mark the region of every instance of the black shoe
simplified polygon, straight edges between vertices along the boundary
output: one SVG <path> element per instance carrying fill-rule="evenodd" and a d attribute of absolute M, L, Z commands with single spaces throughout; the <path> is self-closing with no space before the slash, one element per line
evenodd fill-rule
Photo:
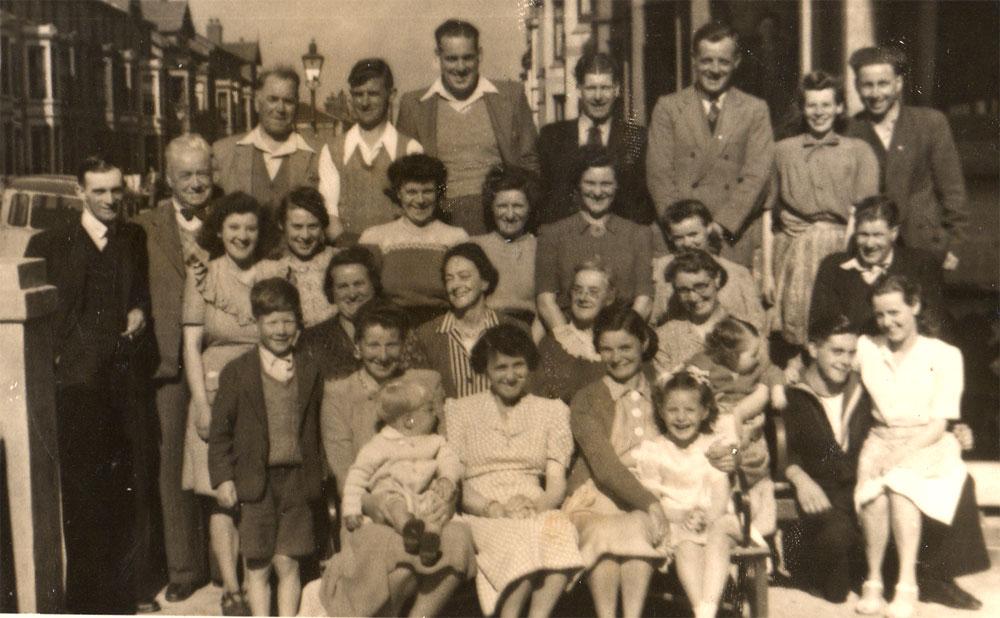
<path fill-rule="evenodd" d="M 194 583 L 170 583 L 165 590 L 165 600 L 170 603 L 182 602 L 192 596 L 201 586 Z"/>
<path fill-rule="evenodd" d="M 933 579 L 919 582 L 919 600 L 923 602 L 935 603 L 956 609 L 969 610 L 979 610 L 982 606 L 982 602 L 972 595 L 958 586 L 953 580 L 947 581 Z"/>
<path fill-rule="evenodd" d="M 440 536 L 436 533 L 428 532 L 423 534 L 420 540 L 419 554 L 422 565 L 426 567 L 432 567 L 439 561 L 442 556 L 440 549 L 441 541 Z"/>
<path fill-rule="evenodd" d="M 425 528 L 425 523 L 420 519 L 413 517 L 404 526 L 402 530 L 402 534 L 404 545 L 404 549 L 408 554 L 415 555 L 420 551 L 421 541 Z"/>
<path fill-rule="evenodd" d="M 161 611 L 161 606 L 154 598 L 149 600 L 139 601 L 136 604 L 136 614 L 147 614 Z"/>

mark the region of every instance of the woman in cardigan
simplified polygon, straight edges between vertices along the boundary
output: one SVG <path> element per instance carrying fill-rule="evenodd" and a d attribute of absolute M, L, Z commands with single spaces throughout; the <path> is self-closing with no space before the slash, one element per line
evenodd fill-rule
<path fill-rule="evenodd" d="M 547 329 L 551 331 L 566 324 L 570 290 L 576 266 L 581 262 L 592 257 L 601 257 L 614 273 L 618 297 L 629 304 L 644 318 L 649 317 L 653 290 L 651 269 L 653 237 L 652 229 L 621 218 L 612 213 L 618 190 L 618 171 L 613 158 L 605 148 L 585 147 L 578 151 L 574 165 L 576 184 L 576 199 L 581 211 L 554 223 L 542 227 L 539 237 L 535 271 L 538 312 Z"/>
<path fill-rule="evenodd" d="M 630 451 L 645 439 L 659 434 L 654 416 L 651 387 L 643 367 L 656 353 L 657 337 L 634 310 L 617 303 L 602 310 L 594 323 L 594 341 L 605 366 L 606 376 L 581 389 L 572 400 L 570 421 L 573 436 L 579 446 L 579 454 L 570 476 L 569 488 L 572 493 L 563 507 L 579 531 L 581 552 L 589 569 L 588 582 L 598 617 L 617 616 L 619 591 L 622 599 L 622 615 L 627 617 L 641 616 L 655 563 L 666 558 L 665 550 L 659 547 L 666 533 L 667 520 L 657 498 L 643 487 L 627 466 Z"/>
<path fill-rule="evenodd" d="M 838 125 L 842 123 L 845 99 L 841 82 L 821 70 L 803 76 L 798 96 L 799 109 L 804 119 L 801 134 L 779 141 L 775 151 L 779 201 L 777 215 L 767 210 L 763 227 L 764 269 L 764 292 L 776 308 L 785 340 L 794 345 L 805 346 L 807 339 L 809 305 L 813 286 L 820 263 L 827 255 L 844 250 L 853 231 L 854 205 L 878 192 L 879 166 L 875 153 L 866 141 L 837 134 Z M 769 224 L 773 215 L 780 224 L 780 233 L 774 235 Z"/>
<path fill-rule="evenodd" d="M 398 159 L 389 166 L 388 175 L 391 187 L 388 194 L 400 207 L 403 215 L 394 221 L 369 228 L 360 235 L 359 244 L 375 246 L 381 251 L 383 259 L 382 274 L 383 289 L 387 298 L 408 311 L 412 324 L 422 324 L 445 312 L 448 306 L 439 274 L 444 254 L 449 248 L 466 240 L 469 235 L 461 228 L 448 225 L 439 220 L 439 207 L 447 188 L 447 171 L 441 160 L 422 154 L 411 154 Z"/>
<path fill-rule="evenodd" d="M 544 336 L 539 344 L 539 367 L 535 379 L 534 392 L 544 397 L 560 399 L 568 403 L 581 388 L 603 376 L 605 370 L 594 344 L 593 324 L 599 312 L 614 300 L 613 274 L 604 262 L 597 257 L 578 264 L 570 293 L 570 319 L 569 323 Z"/>
<path fill-rule="evenodd" d="M 522 168 L 497 166 L 491 169 L 483 183 L 482 194 L 486 227 L 491 232 L 471 237 L 471 241 L 481 246 L 500 274 L 497 288 L 488 300 L 488 306 L 530 326 L 535 318 L 535 263 L 537 239 L 533 233 L 536 207 L 538 203 L 538 187 L 537 180 L 533 173 Z"/>

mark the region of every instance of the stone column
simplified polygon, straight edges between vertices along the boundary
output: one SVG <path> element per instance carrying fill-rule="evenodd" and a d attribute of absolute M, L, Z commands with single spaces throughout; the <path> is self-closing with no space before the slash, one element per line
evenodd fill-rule
<path fill-rule="evenodd" d="M 50 319 L 56 308 L 57 288 L 46 284 L 44 259 L 0 259 L 0 350 L 4 351 L 0 358 L 0 435 L 5 451 L 8 494 L 16 585 L 17 611 L 21 613 L 56 613 L 63 611 L 64 567 L 59 471 Z"/>

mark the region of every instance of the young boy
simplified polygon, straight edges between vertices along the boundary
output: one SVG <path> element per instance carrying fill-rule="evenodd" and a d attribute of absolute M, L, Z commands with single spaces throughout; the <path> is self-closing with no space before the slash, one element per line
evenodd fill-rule
<path fill-rule="evenodd" d="M 226 509 L 240 506 L 239 535 L 246 563 L 247 594 L 253 615 L 270 615 L 271 604 L 270 576 L 272 564 L 278 577 L 277 604 L 279 616 L 296 615 L 300 597 L 299 560 L 315 551 L 311 503 L 321 497 L 322 461 L 319 438 L 318 414 L 322 391 L 318 369 L 305 357 L 294 352 L 303 321 L 298 290 L 285 279 L 273 278 L 257 282 L 250 291 L 252 312 L 257 324 L 260 341 L 255 349 L 235 359 L 222 370 L 219 390 L 213 406 L 209 445 L 209 471 L 212 484 L 217 490 L 219 505 Z"/>

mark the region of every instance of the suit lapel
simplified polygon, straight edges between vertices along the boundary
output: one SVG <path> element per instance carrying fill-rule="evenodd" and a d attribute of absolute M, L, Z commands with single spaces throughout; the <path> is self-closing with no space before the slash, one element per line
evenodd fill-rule
<path fill-rule="evenodd" d="M 75 326 L 80 304 L 84 297 L 83 291 L 86 285 L 87 271 L 87 243 L 93 243 L 80 221 L 73 225 L 68 235 L 69 245 L 67 249 L 58 248 L 59 252 L 66 257 L 66 263 L 58 266 L 56 283 L 60 296 L 65 303 L 64 307 L 66 318 L 73 324 L 66 324 L 67 328 Z"/>
<path fill-rule="evenodd" d="M 721 107 L 716 129 L 716 135 L 710 137 L 711 145 L 709 149 L 713 158 L 717 157 L 723 150 L 737 128 L 741 114 L 741 109 L 744 101 L 742 92 L 734 87 L 729 90 Z M 704 124 L 707 126 L 707 119 Z"/>
<path fill-rule="evenodd" d="M 699 151 L 703 152 L 707 152 L 712 137 L 709 131 L 701 100 L 696 91 L 693 87 L 689 87 L 683 102 L 686 109 L 686 115 L 695 135 Z"/>
<path fill-rule="evenodd" d="M 266 407 L 263 383 L 261 358 L 259 348 L 255 347 L 254 353 L 247 358 L 247 383 L 251 396 L 248 400 L 258 421 L 262 424 L 265 435 L 267 435 L 267 426 Z"/>
<path fill-rule="evenodd" d="M 236 160 L 233 166 L 235 170 L 234 178 L 239 179 L 248 179 L 251 187 L 254 187 L 254 158 L 256 155 L 256 148 L 252 145 L 246 145 L 236 144 L 234 146 L 233 155 Z"/>
<path fill-rule="evenodd" d="M 183 252 L 180 240 L 180 235 L 172 203 L 167 201 L 160 206 L 153 220 L 155 232 L 154 237 L 163 250 L 169 261 L 181 277 L 185 277 L 185 268 L 183 260 Z"/>
<path fill-rule="evenodd" d="M 913 119 L 907 106 L 901 106 L 889 147 L 886 153 L 885 164 L 885 183 L 888 193 L 898 195 L 908 195 L 908 189 L 893 187 L 889 189 L 890 185 L 907 184 L 912 174 L 910 167 L 911 153 L 915 151 L 916 147 L 913 141 L 914 134 L 917 129 L 913 124 Z M 874 127 L 870 128 L 874 133 Z"/>
<path fill-rule="evenodd" d="M 300 354 L 295 354 L 294 361 L 295 369 L 298 385 L 298 395 L 297 412 L 300 425 L 300 430 L 305 421 L 307 409 L 318 378 L 318 371 L 314 363 L 308 361 L 306 357 Z"/>

